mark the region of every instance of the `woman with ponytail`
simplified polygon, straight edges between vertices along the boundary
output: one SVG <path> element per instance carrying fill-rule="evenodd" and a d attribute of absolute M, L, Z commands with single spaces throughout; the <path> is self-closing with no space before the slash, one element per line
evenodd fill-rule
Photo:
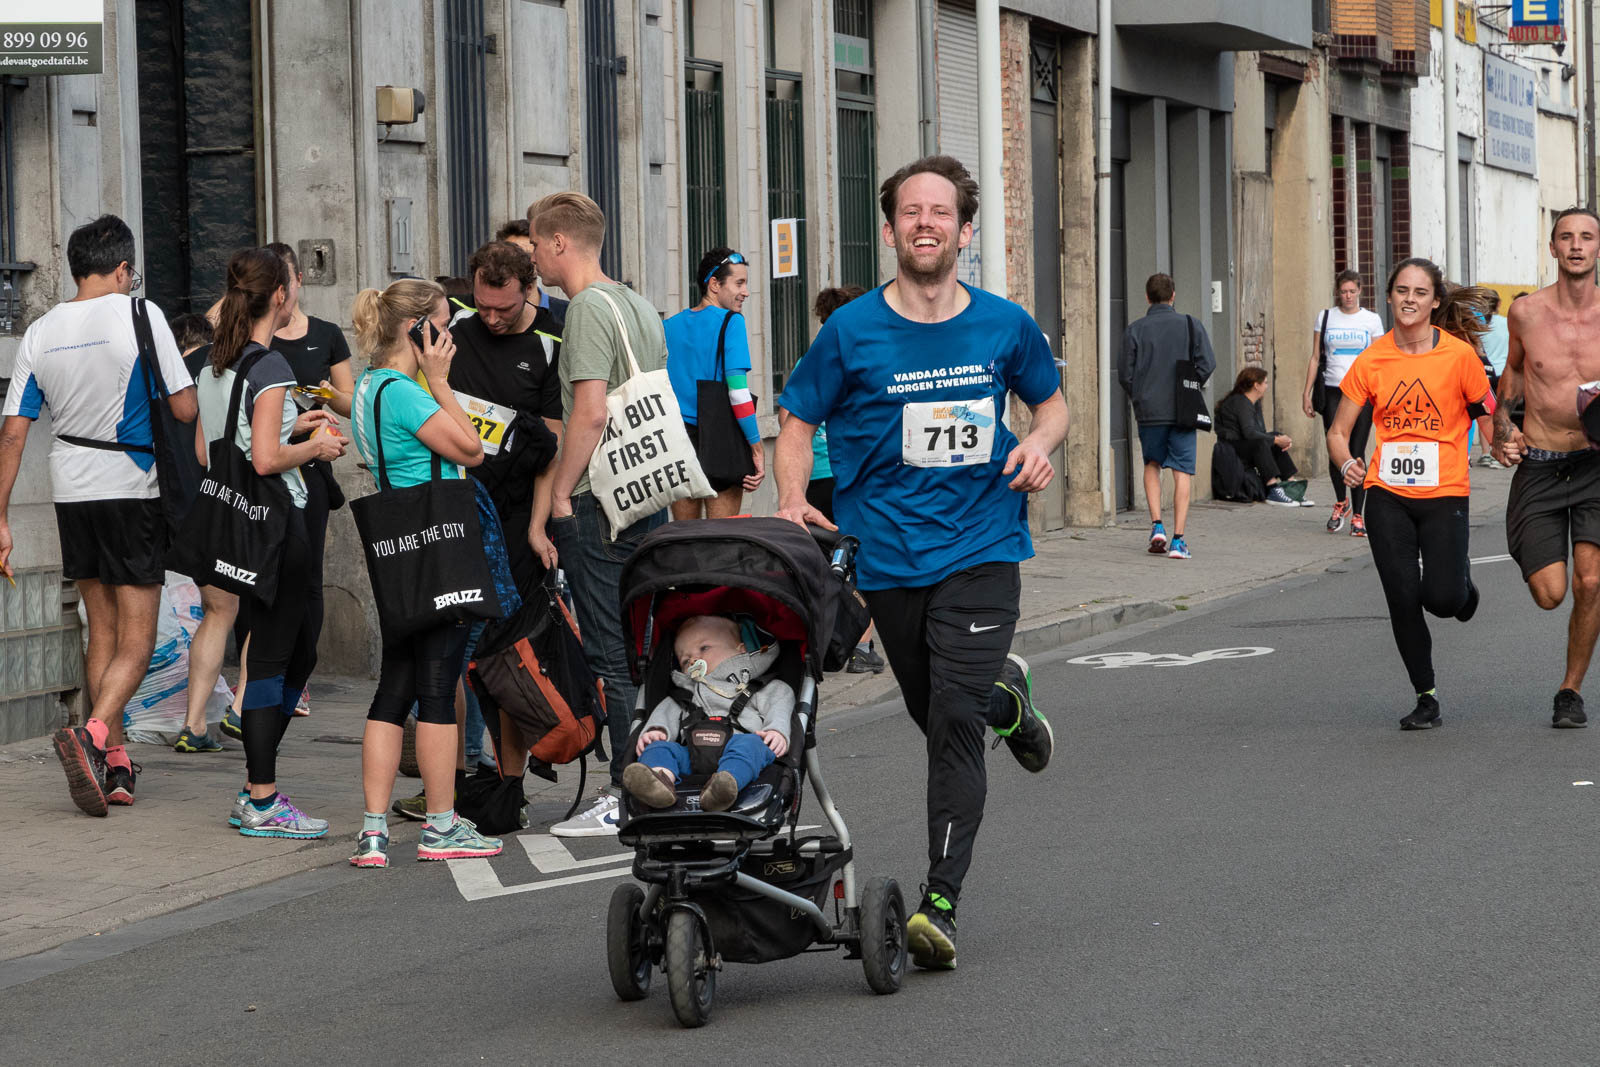
<path fill-rule="evenodd" d="M 1360 354 L 1340 384 L 1343 397 L 1327 436 L 1330 457 L 1350 487 L 1366 486 L 1366 531 L 1388 605 L 1394 636 L 1416 695 L 1416 707 L 1399 722 L 1402 730 L 1428 729 L 1442 722 L 1431 656 L 1431 639 L 1423 613 L 1469 621 L 1477 609 L 1480 594 L 1470 578 L 1468 553 L 1469 431 L 1474 419 L 1491 415 L 1495 403 L 1474 339 L 1486 329 L 1490 290 L 1446 284 L 1440 269 L 1427 259 L 1409 258 L 1398 264 L 1388 278 L 1387 293 L 1395 327 Z M 1350 434 L 1364 405 L 1372 403 L 1377 455 L 1370 469 L 1350 448 Z"/>
<path fill-rule="evenodd" d="M 285 322 L 290 275 L 283 261 L 271 251 L 257 248 L 238 251 L 230 260 L 208 367 L 203 367 L 196 384 L 203 432 L 197 436 L 197 450 L 205 462 L 208 443 L 233 434 L 258 475 L 281 477 L 293 502 L 280 560 L 276 593 L 270 605 L 252 597 L 239 598 L 239 621 L 247 637 L 246 663 L 248 682 L 243 686 L 241 722 L 248 777 L 229 818 L 244 836 L 314 838 L 326 834 L 328 822 L 305 815 L 278 789 L 275 762 L 279 744 L 316 662 L 316 626 L 311 616 L 310 584 L 321 576 L 312 573 L 312 557 L 304 514 L 308 494 L 300 468 L 312 460 L 330 461 L 345 453 L 345 443 L 331 417 L 322 411 L 299 414 L 289 394 L 297 379 L 284 356 L 269 348 L 275 331 Z M 226 425 L 232 393 L 240 376 L 243 380 L 237 426 Z"/>
<path fill-rule="evenodd" d="M 431 281 L 403 278 L 382 291 L 368 288 L 358 293 L 353 316 L 358 345 L 372 367 L 356 383 L 352 413 L 352 437 L 375 478 L 379 463 L 378 445 L 381 437 L 383 476 L 390 486 L 400 489 L 430 480 L 435 457 L 443 460 L 442 477 L 461 478 L 460 466 L 475 466 L 483 461 L 482 441 L 447 383 L 456 347 L 448 331 L 450 311 L 443 289 Z M 419 861 L 492 856 L 501 852 L 501 841 L 479 834 L 471 821 L 456 816 L 454 802 L 458 741 L 454 699 L 470 628 L 463 622 L 450 622 L 397 641 L 384 638 L 379 681 L 367 716 L 362 753 L 364 820 L 350 864 L 359 867 L 387 867 L 389 835 L 386 816 L 400 760 L 404 723 L 414 703 L 417 709 L 417 757 L 424 785 L 426 816 L 417 851 Z M 420 369 L 429 383 L 426 391 L 415 379 Z"/>

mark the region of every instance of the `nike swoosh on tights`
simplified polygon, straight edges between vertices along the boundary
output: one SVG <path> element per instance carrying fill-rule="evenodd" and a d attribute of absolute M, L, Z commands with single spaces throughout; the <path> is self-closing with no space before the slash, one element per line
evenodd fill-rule
<path fill-rule="evenodd" d="M 1000 624 L 979 627 L 975 622 L 969 626 L 969 631 L 974 634 L 986 632 L 995 629 L 999 628 Z"/>

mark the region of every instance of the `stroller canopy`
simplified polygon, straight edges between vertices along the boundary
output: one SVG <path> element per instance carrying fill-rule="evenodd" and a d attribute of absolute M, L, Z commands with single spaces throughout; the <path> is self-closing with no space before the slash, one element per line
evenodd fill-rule
<path fill-rule="evenodd" d="M 761 517 L 670 522 L 649 534 L 624 566 L 620 582 L 622 615 L 631 650 L 630 667 L 635 681 L 641 681 L 648 636 L 652 649 L 668 639 L 679 621 L 696 614 L 750 614 L 779 640 L 801 642 L 806 670 L 816 679 L 822 679 L 824 658 L 835 623 L 839 597 L 850 595 L 807 529 L 785 519 Z"/>

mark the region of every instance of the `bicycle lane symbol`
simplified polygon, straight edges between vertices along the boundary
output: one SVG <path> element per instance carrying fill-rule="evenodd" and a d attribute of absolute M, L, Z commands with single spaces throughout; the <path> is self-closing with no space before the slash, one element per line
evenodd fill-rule
<path fill-rule="evenodd" d="M 1246 646 L 1203 651 L 1188 655 L 1178 653 L 1114 652 L 1086 655 L 1069 660 L 1069 664 L 1089 666 L 1098 669 L 1119 669 L 1144 666 L 1163 667 L 1188 666 L 1218 660 L 1249 658 L 1271 654 L 1276 649 L 1260 646 Z"/>

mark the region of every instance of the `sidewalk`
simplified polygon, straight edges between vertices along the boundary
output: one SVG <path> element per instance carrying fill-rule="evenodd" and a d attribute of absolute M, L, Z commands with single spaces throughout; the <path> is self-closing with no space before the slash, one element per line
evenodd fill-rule
<path fill-rule="evenodd" d="M 95 820 L 73 808 L 48 737 L 0 747 L 0 790 L 12 827 L 21 828 L 0 857 L 0 959 L 9 959 L 304 871 L 345 861 L 361 811 L 359 743 L 372 680 L 316 676 L 311 682 L 312 717 L 293 722 L 279 754 L 282 782 L 301 807 L 332 822 L 331 834 L 317 842 L 247 839 L 226 827 L 226 815 L 245 772 L 242 748 L 233 741 L 225 754 L 181 754 L 160 746 L 130 745 L 133 760 L 143 765 L 136 806 Z M 1325 480 L 1310 489 L 1319 506 L 1292 510 L 1264 505 L 1202 504 L 1192 508 L 1188 531 L 1195 558 L 1180 562 L 1144 552 L 1149 525 L 1141 514 L 1107 529 L 1076 528 L 1037 539 L 1037 558 L 1023 565 L 1022 615 L 1015 646 L 1024 653 L 1041 651 L 1367 554 L 1365 541 L 1323 531 L 1331 500 Z M 838 674 L 824 685 L 824 714 L 881 702 L 895 692 L 888 672 L 879 676 Z M 532 826 L 540 828 L 560 818 L 576 791 L 576 770 L 562 769 L 559 784 L 527 779 Z M 1473 468 L 1473 526 L 1500 522 L 1512 472 Z M 398 857 L 408 856 L 420 826 L 393 816 L 391 827 Z M 404 797 L 421 789 L 418 780 L 400 778 L 395 793 Z M 603 767 L 590 783 L 605 781 Z"/>

